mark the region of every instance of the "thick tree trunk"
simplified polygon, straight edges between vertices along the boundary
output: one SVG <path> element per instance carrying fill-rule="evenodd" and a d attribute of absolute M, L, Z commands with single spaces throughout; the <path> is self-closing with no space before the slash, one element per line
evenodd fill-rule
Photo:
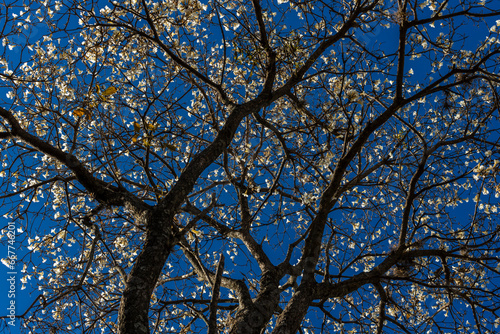
<path fill-rule="evenodd" d="M 128 276 L 125 289 L 122 296 L 118 317 L 118 328 L 120 334 L 149 334 L 149 306 L 152 294 L 165 263 L 172 249 L 175 245 L 177 240 L 174 235 L 170 222 L 171 222 L 173 217 L 162 217 L 162 213 L 155 210 L 145 219 L 148 231 L 142 252 L 138 256 L 132 270 Z"/>
<path fill-rule="evenodd" d="M 278 318 L 274 329 L 272 334 L 293 334 L 297 332 L 303 319 L 305 316 L 311 303 L 313 296 L 311 289 L 307 287 L 300 289 L 296 292 L 293 296 L 283 311 Z"/>
<path fill-rule="evenodd" d="M 236 315 L 231 328 L 230 334 L 261 334 L 279 305 L 280 292 L 278 288 L 279 278 L 276 272 L 272 271 L 264 273 L 260 282 L 262 287 L 261 291 L 255 299 L 251 306 L 239 309 Z"/>

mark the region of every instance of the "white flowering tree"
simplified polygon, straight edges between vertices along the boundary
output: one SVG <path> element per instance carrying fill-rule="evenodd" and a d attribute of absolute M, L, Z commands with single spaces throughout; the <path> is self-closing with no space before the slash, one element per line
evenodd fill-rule
<path fill-rule="evenodd" d="M 319 0 L 309 1 L 177 0 L 57 1 L 28 0 L 2 4 L 0 8 L 2 31 L 0 88 L 1 198 L 6 220 L 17 224 L 17 242 L 29 252 L 19 260 L 23 286 L 38 287 L 40 295 L 29 309 L 18 314 L 26 332 L 34 333 L 341 333 L 493 333 L 499 324 L 500 286 L 498 209 L 500 145 L 499 95 L 500 7 L 496 0 Z"/>

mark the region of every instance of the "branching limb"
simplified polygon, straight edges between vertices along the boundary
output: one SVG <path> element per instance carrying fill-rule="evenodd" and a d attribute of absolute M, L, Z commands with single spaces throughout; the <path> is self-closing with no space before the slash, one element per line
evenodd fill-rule
<path fill-rule="evenodd" d="M 208 331 L 209 334 L 218 334 L 217 325 L 217 311 L 219 298 L 219 294 L 222 276 L 224 269 L 224 257 L 221 253 L 215 277 L 215 281 L 212 288 L 212 299 L 210 303 L 209 310 L 210 311 Z"/>

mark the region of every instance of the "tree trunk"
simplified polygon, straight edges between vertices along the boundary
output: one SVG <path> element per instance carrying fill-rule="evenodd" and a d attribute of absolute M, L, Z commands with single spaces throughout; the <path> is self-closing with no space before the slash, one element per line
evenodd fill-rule
<path fill-rule="evenodd" d="M 149 306 L 152 294 L 165 263 L 172 249 L 175 245 L 177 240 L 174 235 L 171 225 L 172 217 L 162 217 L 160 210 L 156 210 L 146 218 L 147 227 L 147 231 L 145 243 L 142 251 L 138 256 L 132 270 L 128 276 L 125 289 L 122 296 L 118 316 L 118 328 L 120 334 L 149 334 Z"/>

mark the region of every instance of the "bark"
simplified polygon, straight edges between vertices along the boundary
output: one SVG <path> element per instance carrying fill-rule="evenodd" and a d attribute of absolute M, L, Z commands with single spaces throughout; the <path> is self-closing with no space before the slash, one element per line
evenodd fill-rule
<path fill-rule="evenodd" d="M 157 209 L 145 219 L 148 226 L 145 243 L 142 251 L 137 258 L 136 262 L 128 276 L 126 287 L 122 296 L 118 317 L 118 325 L 119 333 L 149 333 L 149 306 L 152 294 L 159 276 L 168 257 L 177 240 L 173 234 L 171 226 L 167 226 L 167 222 L 172 220 L 165 220 L 161 213 Z"/>
<path fill-rule="evenodd" d="M 276 325 L 272 333 L 275 334 L 291 334 L 296 333 L 313 299 L 313 296 L 311 292 L 311 285 L 302 285 L 302 283 L 297 291 L 290 300 L 285 308 L 276 321 Z"/>
<path fill-rule="evenodd" d="M 258 295 L 255 299 L 252 304 L 246 307 L 240 307 L 235 316 L 230 332 L 230 334 L 260 334 L 270 320 L 274 312 L 277 310 L 279 302 L 280 294 L 278 287 L 280 276 L 275 269 L 263 273 L 260 281 L 261 289 Z"/>
<path fill-rule="evenodd" d="M 220 289 L 222 276 L 224 269 L 224 262 L 225 260 L 223 255 L 221 253 L 215 277 L 215 281 L 212 287 L 212 299 L 209 307 L 210 313 L 208 329 L 208 334 L 218 334 L 217 325 L 217 312 Z"/>

